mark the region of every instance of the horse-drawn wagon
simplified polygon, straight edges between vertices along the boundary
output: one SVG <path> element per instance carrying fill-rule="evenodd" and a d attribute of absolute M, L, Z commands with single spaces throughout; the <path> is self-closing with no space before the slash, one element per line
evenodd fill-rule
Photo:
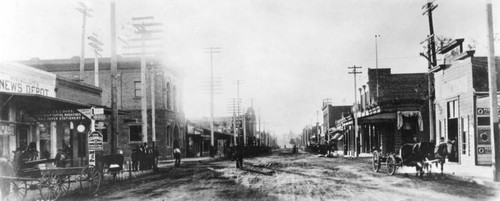
<path fill-rule="evenodd" d="M 93 194 L 99 189 L 103 176 L 102 171 L 92 165 L 88 165 L 80 167 L 54 167 L 55 159 L 43 159 L 41 160 L 31 160 L 27 161 L 19 160 L 15 160 L 11 163 L 3 165 L 5 175 L 0 175 L 1 184 L 3 188 L 7 188 L 7 195 L 3 195 L 8 200 L 22 200 L 26 197 L 28 190 L 38 191 L 42 200 L 55 200 L 61 195 L 69 191 L 70 189 L 71 183 L 79 183 L 80 189 L 85 193 Z"/>
<path fill-rule="evenodd" d="M 435 153 L 435 145 L 430 142 L 422 142 L 418 143 L 409 143 L 402 145 L 399 151 L 399 154 L 391 153 L 385 154 L 378 150 L 373 151 L 372 162 L 373 171 L 378 172 L 383 164 L 387 166 L 388 174 L 391 175 L 395 174 L 396 170 L 401 167 L 406 166 L 415 167 L 417 175 L 423 176 L 426 170 L 430 172 L 429 167 L 433 164 L 441 164 L 441 172 L 442 174 L 444 161 L 445 156 L 442 156 Z"/>

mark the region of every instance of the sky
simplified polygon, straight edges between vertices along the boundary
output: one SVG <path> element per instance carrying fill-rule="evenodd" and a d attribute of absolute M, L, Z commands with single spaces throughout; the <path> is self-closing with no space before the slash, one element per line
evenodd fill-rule
<path fill-rule="evenodd" d="M 240 80 L 239 95 L 243 102 L 243 107 L 253 106 L 262 123 L 262 127 L 278 136 L 281 145 L 287 143 L 289 132 L 299 134 L 304 127 L 322 121 L 321 109 L 323 100 L 329 98 L 333 105 L 348 105 L 354 102 L 354 87 L 353 76 L 348 73 L 348 66 L 361 66 L 362 75 L 357 76 L 362 84 L 365 79 L 367 68 L 375 68 L 375 42 L 378 48 L 378 68 L 391 68 L 393 73 L 408 73 L 425 72 L 427 68 L 426 60 L 418 55 L 423 49 L 422 42 L 429 33 L 428 18 L 421 13 L 426 0 L 225 0 L 118 0 L 116 4 L 116 21 L 118 35 L 124 35 L 132 17 L 153 16 L 155 21 L 162 23 L 162 51 L 168 67 L 179 69 L 184 76 L 183 100 L 186 117 L 210 117 L 210 101 L 206 82 L 210 79 L 211 59 L 204 49 L 208 47 L 219 47 L 222 51 L 213 55 L 213 74 L 218 82 L 214 108 L 216 116 L 231 116 L 231 99 L 237 97 L 236 80 Z M 0 7 L 0 60 L 25 60 L 35 57 L 42 59 L 62 59 L 80 55 L 82 27 L 82 14 L 76 10 L 79 1 L 57 0 L 3 0 Z M 486 0 L 437 0 L 438 7 L 433 13 L 435 35 L 466 39 L 465 43 L 476 45 L 476 55 L 487 56 Z M 102 55 L 108 58 L 110 54 L 110 0 L 81 0 L 93 9 L 92 17 L 87 19 L 86 34 L 96 33 L 104 44 Z M 494 29 L 500 30 L 500 3 L 493 1 Z M 86 57 L 92 57 L 92 51 L 87 44 L 85 53 Z M 118 43 L 118 54 L 124 53 L 123 44 Z M 495 40 L 497 56 L 500 41 Z"/>

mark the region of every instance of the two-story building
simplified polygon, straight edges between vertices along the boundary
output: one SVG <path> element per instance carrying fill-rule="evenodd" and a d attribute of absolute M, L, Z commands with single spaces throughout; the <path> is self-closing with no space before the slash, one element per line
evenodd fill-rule
<path fill-rule="evenodd" d="M 451 153 L 448 157 L 448 161 L 471 167 L 478 165 L 486 165 L 488 166 L 492 164 L 491 147 L 492 133 L 490 129 L 488 73 L 488 62 L 487 57 L 478 57 L 474 56 L 475 50 L 466 51 L 463 47 L 464 39 L 456 39 L 445 45 L 438 50 L 438 53 L 442 59 L 439 64 L 430 69 L 430 72 L 434 74 L 435 80 L 435 107 L 436 143 L 442 138 L 453 145 Z M 498 69 L 499 59 L 496 59 Z M 497 87 L 500 81 L 497 80 Z"/>
<path fill-rule="evenodd" d="M 146 89 L 141 89 L 141 59 L 137 57 L 119 57 L 117 61 L 117 77 L 118 81 L 117 88 L 117 106 L 120 111 L 124 111 L 126 115 L 120 115 L 117 142 L 119 150 L 123 150 L 125 156 L 130 156 L 131 150 L 139 146 L 143 143 L 143 135 L 147 135 L 147 142 L 152 142 L 153 129 L 152 128 L 152 108 L 155 112 L 155 123 L 156 145 L 160 154 L 160 158 L 172 157 L 172 151 L 174 147 L 180 147 L 184 155 L 186 152 L 185 148 L 186 138 L 186 127 L 182 103 L 182 74 L 171 67 L 166 65 L 158 58 L 146 58 Z M 107 107 L 111 107 L 111 58 L 100 58 L 97 77 L 95 75 L 94 59 L 84 59 L 84 74 L 82 83 L 90 85 L 94 85 L 97 78 L 100 88 L 102 86 L 102 104 Z M 79 79 L 80 71 L 79 64 L 80 60 L 77 56 L 70 59 L 41 60 L 37 58 L 21 62 L 27 65 L 65 77 L 68 79 Z M 142 133 L 141 112 L 141 90 L 147 90 L 146 96 L 147 108 L 147 133 Z M 104 126 L 103 133 L 108 136 L 109 122 L 104 121 Z M 105 152 L 109 152 L 110 145 L 106 142 L 104 145 Z M 152 101 L 153 97 L 155 104 L 154 109 L 152 106 Z M 153 93 L 150 92 L 154 89 Z"/>
<path fill-rule="evenodd" d="M 429 137 L 428 114 L 428 88 L 427 84 L 428 74 L 424 73 L 392 74 L 390 68 L 381 68 L 377 69 L 368 69 L 368 80 L 366 84 L 359 88 L 357 109 L 351 111 L 357 111 L 356 115 L 351 114 L 345 116 L 337 122 L 337 127 L 343 130 L 345 136 L 346 154 L 354 156 L 360 153 L 369 153 L 374 149 L 380 149 L 385 153 L 396 152 L 403 144 L 413 142 L 414 137 L 421 141 L 430 141 Z M 354 133 L 354 117 L 358 117 L 358 134 Z"/>
<path fill-rule="evenodd" d="M 0 64 L 0 149 L 3 156 L 12 157 L 15 150 L 24 150 L 31 144 L 35 144 L 39 154 L 39 158 L 46 159 L 55 157 L 60 148 L 71 158 L 74 166 L 85 162 L 87 154 L 87 135 L 90 129 L 90 120 L 77 110 L 82 109 L 89 109 L 94 106 L 101 107 L 101 88 L 83 83 L 75 82 L 61 76 L 17 63 L 5 62 Z M 109 113 L 109 109 L 105 108 L 106 113 Z"/>

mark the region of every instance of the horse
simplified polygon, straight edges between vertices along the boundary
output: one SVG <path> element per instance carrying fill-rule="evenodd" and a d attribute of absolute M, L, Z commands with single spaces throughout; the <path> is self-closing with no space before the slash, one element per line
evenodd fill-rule
<path fill-rule="evenodd" d="M 400 151 L 400 155 L 403 161 L 402 160 L 403 165 L 411 166 L 415 166 L 417 175 L 423 176 L 425 170 L 428 170 L 427 164 L 428 158 L 429 156 L 433 155 L 434 149 L 434 144 L 430 142 L 421 142 L 417 143 L 411 143 L 405 144 L 401 147 Z"/>
<path fill-rule="evenodd" d="M 438 164 L 440 164 L 441 165 L 440 170 L 441 170 L 441 174 L 443 174 L 443 168 L 445 161 L 446 157 L 448 156 L 447 147 L 446 143 L 443 143 L 434 148 L 434 151 L 426 156 L 425 164 L 424 168 L 431 174 L 431 170 L 430 168 L 432 164 L 435 164 L 436 168 L 438 168 Z"/>

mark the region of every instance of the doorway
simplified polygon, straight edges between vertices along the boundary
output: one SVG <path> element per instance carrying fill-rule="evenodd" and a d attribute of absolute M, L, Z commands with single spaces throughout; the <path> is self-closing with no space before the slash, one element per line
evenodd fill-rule
<path fill-rule="evenodd" d="M 458 162 L 459 157 L 458 154 L 459 154 L 458 147 L 458 119 L 456 118 L 452 118 L 454 119 L 448 119 L 448 139 L 451 143 L 451 149 L 452 150 L 448 149 L 449 154 L 448 156 L 448 160 L 451 162 Z"/>

